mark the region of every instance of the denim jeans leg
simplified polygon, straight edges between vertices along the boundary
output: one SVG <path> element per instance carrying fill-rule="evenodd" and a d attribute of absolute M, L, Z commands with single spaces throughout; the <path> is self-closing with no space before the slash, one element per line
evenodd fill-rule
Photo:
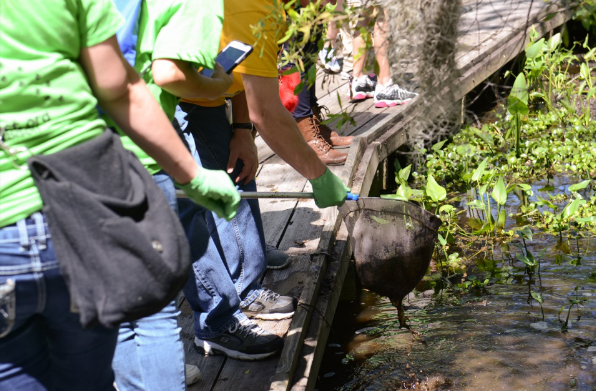
<path fill-rule="evenodd" d="M 60 272 L 46 222 L 41 213 L 34 213 L 31 217 L 0 229 L 0 285 L 5 288 L 0 301 L 3 310 L 0 315 L 0 390 L 45 390 L 49 389 L 64 390 L 76 389 L 87 390 L 113 390 L 114 375 L 111 366 L 118 330 L 98 326 L 88 329 L 82 329 L 78 314 L 71 312 L 71 301 L 66 284 Z M 13 295 L 5 289 L 14 283 Z"/>
<path fill-rule="evenodd" d="M 178 312 L 174 300 L 159 312 L 133 322 L 125 322 L 119 327 L 118 343 L 114 359 L 113 366 L 119 391 L 144 390 L 148 391 L 169 390 L 185 390 L 185 373 L 183 344 L 180 337 L 180 329 L 177 323 Z M 160 171 L 154 175 L 154 179 L 164 193 L 171 207 L 177 212 L 175 189 L 172 179 L 164 172 Z"/>
<path fill-rule="evenodd" d="M 259 280 L 266 269 L 265 245 L 261 218 L 257 200 L 242 200 L 235 218 L 229 222 L 186 200 L 179 200 L 181 220 L 189 238 L 194 262 L 193 266 L 196 282 L 185 287 L 185 293 L 195 313 L 195 324 L 197 335 L 203 338 L 209 338 L 224 332 L 232 314 L 239 315 L 238 306 L 248 304 L 256 298 L 261 288 Z M 225 170 L 229 156 L 229 145 L 233 133 L 227 119 L 224 106 L 210 108 L 182 103 L 177 113 L 178 121 L 183 127 L 189 145 L 197 162 L 206 168 Z M 256 183 L 252 181 L 247 185 L 239 185 L 239 190 L 256 191 Z M 235 178 L 242 168 L 242 162 L 239 161 L 230 177 Z M 208 243 L 204 243 L 206 236 L 208 234 Z M 199 300 L 194 301 L 192 295 Z"/>

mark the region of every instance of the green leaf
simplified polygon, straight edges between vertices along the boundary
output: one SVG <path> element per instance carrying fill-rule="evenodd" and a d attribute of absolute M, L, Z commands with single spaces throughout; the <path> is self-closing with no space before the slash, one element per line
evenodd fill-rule
<path fill-rule="evenodd" d="M 433 151 L 438 152 L 448 140 L 449 139 L 446 139 L 442 141 L 433 145 L 431 148 Z"/>
<path fill-rule="evenodd" d="M 523 190 L 529 196 L 533 196 L 533 194 L 534 194 L 531 186 L 526 184 L 517 184 L 517 186 Z"/>
<path fill-rule="evenodd" d="M 468 155 L 472 155 L 475 149 L 472 145 L 468 144 L 463 144 L 465 145 L 460 145 L 456 147 L 456 152 L 460 155 L 464 156 Z"/>
<path fill-rule="evenodd" d="M 499 178 L 492 192 L 492 197 L 499 205 L 503 205 L 506 203 L 507 199 L 507 193 L 505 185 L 502 177 L 499 177 Z"/>
<path fill-rule="evenodd" d="M 526 57 L 529 59 L 533 59 L 537 57 L 541 52 L 544 46 L 545 42 L 544 37 L 537 42 L 526 48 Z"/>
<path fill-rule="evenodd" d="M 516 231 L 517 234 L 526 239 L 530 241 L 534 240 L 533 239 L 533 234 L 530 228 L 529 227 L 525 227 L 521 230 Z"/>
<path fill-rule="evenodd" d="M 439 208 L 439 212 L 441 213 L 443 212 L 448 213 L 456 208 L 451 205 L 447 204 L 445 205 L 444 205 Z"/>
<path fill-rule="evenodd" d="M 527 106 L 528 104 L 528 89 L 526 79 L 523 73 L 520 73 L 517 77 L 515 81 L 510 94 L 510 98 L 513 97 L 517 98 L 520 101 Z"/>
<path fill-rule="evenodd" d="M 503 229 L 505 228 L 506 218 L 507 216 L 506 211 L 507 210 L 503 209 L 499 212 L 496 225 L 498 229 Z"/>
<path fill-rule="evenodd" d="M 486 184 L 481 187 L 480 186 L 479 193 L 480 195 L 484 195 L 487 191 L 488 185 L 488 183 Z"/>
<path fill-rule="evenodd" d="M 571 250 L 567 242 L 559 240 L 555 246 L 554 245 L 553 250 L 558 251 L 559 251 L 564 254 L 568 254 L 567 255 L 571 254 Z"/>
<path fill-rule="evenodd" d="M 562 42 L 562 38 L 560 33 L 557 33 L 548 40 L 548 47 L 550 51 L 552 51 L 556 49 Z"/>
<path fill-rule="evenodd" d="M 544 301 L 542 295 L 539 293 L 533 291 L 532 290 L 531 295 L 538 303 L 543 304 Z"/>
<path fill-rule="evenodd" d="M 482 228 L 483 224 L 483 222 L 479 219 L 475 218 L 471 218 L 467 220 L 468 227 L 469 226 L 474 230 L 478 230 Z"/>
<path fill-rule="evenodd" d="M 407 182 L 410 175 L 411 167 L 411 165 L 408 165 L 408 166 L 400 170 L 398 174 L 399 179 L 404 182 Z"/>
<path fill-rule="evenodd" d="M 526 115 L 530 112 L 529 111 L 528 105 L 515 96 L 510 96 L 508 99 L 508 105 L 507 109 L 510 114 L 515 115 Z"/>
<path fill-rule="evenodd" d="M 544 199 L 537 195 L 536 197 L 538 201 L 537 200 L 537 204 L 541 205 L 546 206 L 554 211 L 558 210 L 558 206 L 554 205 L 553 203 L 548 200 Z"/>
<path fill-rule="evenodd" d="M 445 240 L 441 234 L 438 234 L 438 239 L 442 246 L 445 246 L 447 243 L 446 238 Z"/>
<path fill-rule="evenodd" d="M 477 199 L 467 203 L 467 206 L 472 208 L 473 209 L 485 209 L 485 206 L 483 202 Z"/>
<path fill-rule="evenodd" d="M 482 177 L 484 174 L 488 162 L 488 158 L 485 158 L 476 169 L 473 174 L 471 180 L 474 181 L 479 181 Z"/>
<path fill-rule="evenodd" d="M 585 217 L 576 219 L 575 221 L 579 223 L 595 223 L 596 221 L 596 216 L 592 216 L 588 217 Z"/>
<path fill-rule="evenodd" d="M 586 180 L 579 183 L 574 184 L 568 187 L 569 191 L 573 192 L 584 189 L 585 188 L 591 183 L 591 180 Z"/>
<path fill-rule="evenodd" d="M 410 187 L 406 184 L 401 184 L 396 193 L 396 195 L 399 197 L 396 199 L 400 199 L 404 201 L 408 201 L 412 195 L 412 192 Z"/>
<path fill-rule="evenodd" d="M 566 218 L 569 218 L 575 214 L 579 208 L 579 206 L 586 203 L 586 201 L 582 199 L 576 199 L 571 202 L 571 203 L 567 205 L 563 212 L 563 216 Z"/>
<path fill-rule="evenodd" d="M 431 198 L 435 202 L 437 202 L 446 199 L 446 189 L 441 186 L 437 183 L 433 176 L 429 174 L 427 180 L 426 188 L 426 192 L 427 196 Z"/>

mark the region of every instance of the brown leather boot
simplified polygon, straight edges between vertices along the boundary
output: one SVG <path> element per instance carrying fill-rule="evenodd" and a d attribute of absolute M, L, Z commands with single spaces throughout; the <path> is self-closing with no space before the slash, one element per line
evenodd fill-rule
<path fill-rule="evenodd" d="M 340 165 L 345 163 L 348 154 L 346 153 L 339 152 L 333 149 L 331 144 L 326 141 L 321 135 L 320 130 L 317 124 L 314 116 L 310 116 L 295 120 L 303 136 L 309 145 L 317 154 L 321 161 L 327 165 Z"/>
<path fill-rule="evenodd" d="M 340 136 L 337 132 L 332 130 L 326 125 L 322 124 L 323 120 L 321 106 L 316 106 L 311 108 L 313 112 L 318 126 L 320 130 L 321 134 L 326 141 L 334 147 L 346 147 L 350 145 L 354 137 L 352 136 Z"/>

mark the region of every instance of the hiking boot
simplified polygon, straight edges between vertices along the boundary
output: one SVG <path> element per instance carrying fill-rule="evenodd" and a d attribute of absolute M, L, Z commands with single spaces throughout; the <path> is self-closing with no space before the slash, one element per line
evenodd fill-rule
<path fill-rule="evenodd" d="M 377 83 L 368 75 L 363 75 L 362 77 L 356 78 L 351 77 L 349 82 L 350 90 L 350 94 L 349 98 L 353 101 L 358 101 L 373 97 L 374 97 L 375 93 L 375 87 Z"/>
<path fill-rule="evenodd" d="M 387 85 L 383 85 L 379 84 L 376 85 L 374 97 L 375 107 L 379 108 L 390 107 L 398 105 L 402 105 L 410 101 L 415 98 L 418 94 L 401 88 L 396 84 L 390 81 Z"/>
<path fill-rule="evenodd" d="M 332 48 L 328 50 L 327 48 L 323 48 L 319 53 L 319 59 L 324 68 L 332 73 L 338 73 L 341 71 L 342 67 L 335 55 L 335 50 Z"/>
<path fill-rule="evenodd" d="M 266 320 L 278 320 L 290 318 L 294 313 L 295 310 L 294 299 L 288 296 L 282 296 L 264 287 L 257 298 L 247 306 L 241 308 L 242 311 L 247 317 Z"/>
<path fill-rule="evenodd" d="M 267 244 L 266 249 L 267 269 L 273 270 L 277 270 L 282 269 L 286 267 L 291 263 L 291 259 L 289 255 L 273 246 Z"/>
<path fill-rule="evenodd" d="M 346 147 L 350 145 L 353 139 L 353 136 L 341 136 L 335 131 L 328 127 L 327 125 L 323 124 L 322 109 L 325 109 L 329 114 L 329 110 L 324 106 L 316 106 L 311 108 L 314 114 L 316 122 L 320 130 L 322 137 L 335 148 L 340 147 Z"/>
<path fill-rule="evenodd" d="M 340 165 L 345 163 L 348 154 L 336 151 L 329 142 L 325 140 L 321 134 L 320 129 L 314 115 L 302 118 L 296 120 L 297 125 L 305 140 L 316 153 L 319 158 L 324 164 L 331 165 Z"/>
<path fill-rule="evenodd" d="M 201 374 L 199 369 L 196 365 L 185 364 L 185 383 L 187 386 L 195 383 L 200 380 Z"/>
<path fill-rule="evenodd" d="M 217 337 L 206 339 L 201 339 L 195 336 L 195 345 L 209 355 L 226 355 L 231 358 L 250 361 L 263 359 L 273 355 L 281 349 L 283 345 L 283 339 L 262 329 L 247 318 L 242 320 L 238 320 L 225 332 Z"/>

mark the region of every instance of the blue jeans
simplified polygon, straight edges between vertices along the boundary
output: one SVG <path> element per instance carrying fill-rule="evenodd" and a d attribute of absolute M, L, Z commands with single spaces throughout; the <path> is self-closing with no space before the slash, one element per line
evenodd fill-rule
<path fill-rule="evenodd" d="M 120 326 L 116 351 L 114 358 L 113 365 L 116 377 L 116 383 L 120 391 L 140 390 L 147 391 L 176 390 L 185 390 L 185 372 L 183 344 L 180 337 L 180 329 L 177 323 L 177 318 L 179 314 L 174 300 L 159 312 L 133 322 L 125 322 Z M 171 207 L 177 212 L 175 189 L 172 179 L 162 171 L 154 175 L 154 178 L 164 193 Z"/>
<path fill-rule="evenodd" d="M 65 281 L 61 275 L 47 225 L 42 214 L 37 212 L 27 218 L 0 229 L 0 287 L 5 288 L 0 300 L 0 391 L 21 390 L 113 390 L 114 377 L 111 365 L 117 338 L 117 329 L 109 329 L 99 326 L 82 330 L 78 314 L 71 312 L 71 300 Z M 10 291 L 11 282 L 14 282 L 15 290 Z"/>
<path fill-rule="evenodd" d="M 194 276 L 189 280 L 184 288 L 184 293 L 194 313 L 195 323 L 195 334 L 200 338 L 213 338 L 227 330 L 236 320 L 244 317 L 239 308 L 247 305 L 256 299 L 261 289 L 259 281 L 266 269 L 265 244 L 261 217 L 257 200 L 242 200 L 235 218 L 228 222 L 214 214 L 188 200 L 180 199 L 179 203 L 180 217 L 190 242 Z M 209 169 L 226 170 L 229 155 L 229 146 L 233 133 L 225 113 L 225 106 L 208 108 L 182 102 L 176 111 L 176 118 L 184 132 L 194 158 L 202 166 Z M 256 191 L 256 184 L 254 180 L 246 185 L 238 185 L 239 190 Z M 239 159 L 230 177 L 234 180 L 242 168 L 242 163 Z"/>

